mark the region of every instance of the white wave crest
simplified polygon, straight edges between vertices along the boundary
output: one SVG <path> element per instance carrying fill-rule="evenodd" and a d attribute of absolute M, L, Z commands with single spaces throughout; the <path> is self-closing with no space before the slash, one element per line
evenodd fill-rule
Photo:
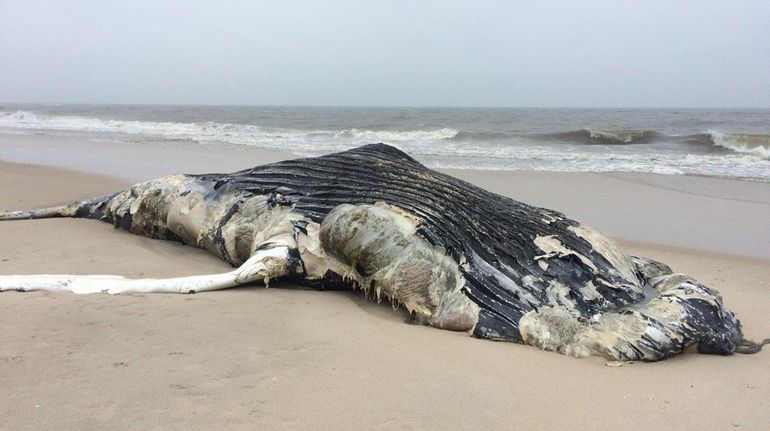
<path fill-rule="evenodd" d="M 196 135 L 211 135 L 221 128 L 214 123 L 186 123 L 164 122 L 151 122 L 124 120 L 105 120 L 91 117 L 42 115 L 24 111 L 0 113 L 0 127 L 9 128 L 17 130 L 91 132 L 116 133 L 135 135 L 148 135 L 178 139 Z"/>
<path fill-rule="evenodd" d="M 344 132 L 354 139 L 375 142 L 393 142 L 416 141 L 433 141 L 448 140 L 454 138 L 459 132 L 458 130 L 449 128 L 441 128 L 443 129 L 431 130 L 392 131 L 379 131 L 355 129 L 351 129 Z"/>
<path fill-rule="evenodd" d="M 583 152 L 557 152 L 545 150 L 527 149 L 518 151 L 514 154 L 496 154 L 492 157 L 477 155 L 466 154 L 462 157 L 445 157 L 440 156 L 431 158 L 416 157 L 420 160 L 425 160 L 429 166 L 437 168 L 473 169 L 496 170 L 524 170 L 558 172 L 631 172 L 673 175 L 702 175 L 718 177 L 752 179 L 766 181 L 770 180 L 770 160 L 764 160 L 749 156 L 737 155 L 703 155 L 683 154 L 673 155 L 651 154 L 607 154 Z"/>
<path fill-rule="evenodd" d="M 715 145 L 741 153 L 752 154 L 766 159 L 770 159 L 770 135 L 754 134 L 727 134 L 714 131 L 709 131 L 712 140 Z"/>
<path fill-rule="evenodd" d="M 404 130 L 400 131 L 359 129 L 327 130 L 308 130 L 262 127 L 256 125 L 209 122 L 186 123 L 121 120 L 107 120 L 89 117 L 71 116 L 41 115 L 25 111 L 0 112 L 0 128 L 6 128 L 12 131 L 25 131 L 81 132 L 149 138 L 168 140 L 187 140 L 199 142 L 220 142 L 239 145 L 252 145 L 276 148 L 291 148 L 300 147 L 304 144 L 312 144 L 319 150 L 338 150 L 340 141 L 353 144 L 381 142 L 392 143 L 419 142 L 449 140 L 458 135 L 458 130 L 447 128 L 431 130 Z"/>

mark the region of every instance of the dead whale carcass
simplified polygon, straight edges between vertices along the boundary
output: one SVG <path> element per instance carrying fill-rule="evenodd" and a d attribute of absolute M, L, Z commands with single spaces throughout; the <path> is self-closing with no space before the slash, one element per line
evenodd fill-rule
<path fill-rule="evenodd" d="M 317 287 L 346 285 L 360 288 L 373 297 L 404 306 L 420 322 L 435 327 L 468 332 L 478 337 L 524 343 L 574 356 L 599 355 L 621 360 L 658 360 L 694 347 L 701 353 L 732 354 L 743 341 L 740 323 L 724 305 L 718 293 L 656 261 L 626 255 L 610 238 L 553 210 L 534 207 L 484 190 L 466 182 L 429 169 L 394 147 L 377 144 L 325 156 L 285 161 L 227 174 L 175 175 L 141 183 L 117 194 L 49 209 L 0 213 L 0 220 L 52 217 L 77 217 L 103 220 L 137 234 L 176 241 L 207 249 L 238 268 L 228 273 L 164 279 L 128 279 L 117 276 L 36 275 L 0 276 L 0 290 L 58 290 L 86 293 L 164 292 L 189 293 L 216 290 L 279 278 Z"/>

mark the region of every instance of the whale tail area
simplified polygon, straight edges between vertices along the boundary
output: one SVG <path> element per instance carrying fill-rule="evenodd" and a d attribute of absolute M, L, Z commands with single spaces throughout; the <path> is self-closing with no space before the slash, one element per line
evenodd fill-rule
<path fill-rule="evenodd" d="M 72 217 L 76 216 L 71 204 L 61 206 L 38 209 L 13 211 L 0 211 L 0 221 L 11 220 L 42 219 L 45 218 L 68 217 Z"/>

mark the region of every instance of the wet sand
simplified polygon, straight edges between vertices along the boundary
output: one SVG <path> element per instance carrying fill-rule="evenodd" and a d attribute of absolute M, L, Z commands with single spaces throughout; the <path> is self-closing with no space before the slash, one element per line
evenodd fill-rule
<path fill-rule="evenodd" d="M 359 292 L 314 292 L 281 282 L 268 288 L 253 287 L 193 295 L 87 295 L 7 292 L 0 294 L 0 402 L 1 428 L 14 429 L 390 429 L 555 429 L 677 428 L 716 429 L 765 429 L 770 423 L 770 351 L 727 357 L 688 354 L 658 363 L 609 367 L 602 358 L 574 359 L 524 346 L 473 339 L 464 334 L 405 324 L 405 315 L 384 304 L 368 303 Z M 770 337 L 770 265 L 766 222 L 770 217 L 770 185 L 704 178 L 617 174 L 605 175 L 460 171 L 451 173 L 515 199 L 556 208 L 618 238 L 633 253 L 661 260 L 721 291 L 729 307 L 737 313 L 749 338 Z M 0 136 L 0 159 L 36 164 L 0 163 L 0 207 L 17 209 L 53 205 L 125 188 L 137 180 L 174 172 L 226 171 L 287 157 L 281 154 L 170 145 L 151 149 L 126 144 L 80 143 L 57 138 Z M 205 252 L 169 242 L 151 240 L 115 230 L 108 224 L 84 220 L 55 219 L 0 223 L 0 273 L 113 273 L 137 278 L 201 274 L 228 270 L 228 266 Z M 92 173 L 50 167 L 59 153 L 72 153 L 57 163 Z M 80 162 L 72 154 L 90 154 Z"/>

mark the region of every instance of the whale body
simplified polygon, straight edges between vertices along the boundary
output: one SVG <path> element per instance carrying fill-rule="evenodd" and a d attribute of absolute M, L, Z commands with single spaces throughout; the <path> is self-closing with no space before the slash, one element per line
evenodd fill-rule
<path fill-rule="evenodd" d="M 405 307 L 416 322 L 444 329 L 467 332 L 476 337 L 527 344 L 574 356 L 598 355 L 618 360 L 659 360 L 690 349 L 703 353 L 731 354 L 744 342 L 739 321 L 724 305 L 719 293 L 659 262 L 626 254 L 611 238 L 556 211 L 528 205 L 427 168 L 399 149 L 378 143 L 334 154 L 274 163 L 232 173 L 196 175 L 173 175 L 141 183 L 112 195 L 41 210 L 0 212 L 0 220 L 52 217 L 75 217 L 102 220 L 134 233 L 205 248 L 237 268 L 229 273 L 167 279 L 127 279 L 117 276 L 42 275 L 34 276 L 0 276 L 0 290 L 61 290 L 79 293 L 169 292 L 190 293 L 236 287 L 243 284 L 283 279 L 321 289 L 360 288 L 370 297 Z"/>

